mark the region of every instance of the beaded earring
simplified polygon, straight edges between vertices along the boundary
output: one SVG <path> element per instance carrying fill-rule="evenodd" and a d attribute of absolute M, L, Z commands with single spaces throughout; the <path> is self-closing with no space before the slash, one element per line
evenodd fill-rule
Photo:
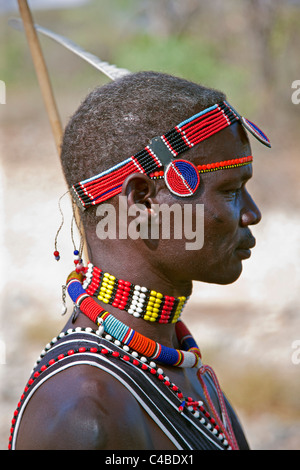
<path fill-rule="evenodd" d="M 79 227 L 77 223 L 77 227 L 80 235 L 80 242 L 79 251 L 76 247 L 76 245 L 74 239 L 74 231 L 73 226 L 75 218 L 73 214 L 71 225 L 71 237 L 74 249 L 73 251 L 74 259 L 75 270 L 78 274 L 84 270 L 84 266 L 82 257 L 83 247 L 83 240 L 82 229 L 81 222 Z"/>
<path fill-rule="evenodd" d="M 73 214 L 71 222 L 71 238 L 73 246 L 73 250 L 74 262 L 76 272 L 81 272 L 84 268 L 82 256 L 84 242 L 83 244 L 82 226 L 80 221 L 80 226 L 76 223 L 78 231 L 80 236 L 79 250 L 76 246 L 74 238 L 74 221 L 76 221 L 74 214 L 75 206 L 73 199 L 72 204 Z M 58 206 L 61 216 L 61 222 L 59 227 L 56 233 L 55 238 L 54 245 L 55 249 L 53 253 L 55 259 L 58 261 L 60 260 L 60 253 L 57 246 L 58 244 L 58 237 L 65 222 L 64 215 L 63 211 L 61 207 L 61 202 L 64 196 L 70 192 L 68 190 L 60 197 L 58 202 Z"/>
<path fill-rule="evenodd" d="M 58 206 L 61 216 L 61 223 L 56 233 L 55 238 L 54 247 L 55 245 L 55 250 L 53 254 L 56 260 L 59 261 L 60 259 L 60 254 L 57 248 L 58 237 L 61 230 L 64 224 L 64 215 L 61 206 L 61 202 L 64 197 L 70 191 L 67 191 L 60 197 L 58 202 Z"/>
<path fill-rule="evenodd" d="M 84 266 L 82 256 L 84 243 L 83 242 L 82 227 L 77 224 L 77 228 L 80 236 L 80 241 L 79 250 L 76 246 L 74 238 L 74 220 L 76 221 L 74 214 L 75 205 L 73 201 L 72 202 L 73 215 L 71 222 L 71 239 L 73 246 L 73 251 L 75 270 L 78 274 L 84 271 Z M 59 198 L 58 205 L 61 216 L 61 222 L 55 236 L 55 240 L 54 244 L 55 248 L 53 254 L 56 261 L 60 261 L 60 253 L 57 247 L 58 241 L 58 237 L 64 224 L 65 220 L 63 211 L 61 206 L 61 202 L 64 196 L 70 192 L 67 191 Z M 65 315 L 67 313 L 66 296 L 66 285 L 62 285 L 62 300 L 61 315 Z M 72 317 L 72 322 L 74 322 L 78 315 L 78 311 L 79 309 L 75 306 Z"/>

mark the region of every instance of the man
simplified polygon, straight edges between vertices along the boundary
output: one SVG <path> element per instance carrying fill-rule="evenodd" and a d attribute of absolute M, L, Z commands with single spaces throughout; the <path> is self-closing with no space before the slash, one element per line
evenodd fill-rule
<path fill-rule="evenodd" d="M 245 126 L 268 146 L 268 140 L 259 129 L 239 116 L 225 100 L 223 93 L 171 76 L 149 72 L 130 75 L 93 91 L 80 106 L 66 128 L 62 148 L 62 164 L 68 185 L 75 200 L 83 210 L 81 214 L 90 264 L 89 271 L 79 269 L 68 278 L 68 290 L 77 307 L 62 333 L 43 354 L 26 388 L 14 416 L 10 447 L 20 449 L 172 450 L 177 449 L 248 449 L 248 444 L 234 411 L 222 393 L 213 371 L 202 365 L 199 351 L 179 317 L 187 298 L 191 295 L 193 280 L 226 285 L 233 282 L 241 275 L 243 260 L 247 259 L 256 242 L 249 227 L 260 222 L 261 214 L 246 189 L 246 182 L 252 177 L 251 150 Z M 204 242 L 199 249 L 186 249 L 188 240 L 186 235 L 165 237 L 151 237 L 151 230 L 146 230 L 147 236 L 99 237 L 97 226 L 103 219 L 102 204 L 109 204 L 120 215 L 125 200 L 128 211 L 137 206 L 140 214 L 135 229 L 151 225 L 161 205 L 179 205 L 183 212 L 188 205 L 193 217 L 187 221 L 194 226 L 199 222 L 198 206 L 204 207 Z M 124 229 L 117 216 L 117 234 Z M 135 217 L 129 215 L 127 228 Z M 121 302 L 125 295 L 131 300 Z M 173 219 L 171 229 L 177 224 Z"/>

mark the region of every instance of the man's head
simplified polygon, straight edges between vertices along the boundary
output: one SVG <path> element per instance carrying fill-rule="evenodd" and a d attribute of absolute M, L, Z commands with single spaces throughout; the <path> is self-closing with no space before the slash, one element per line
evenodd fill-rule
<path fill-rule="evenodd" d="M 147 145 L 152 138 L 162 134 L 189 117 L 226 99 L 223 93 L 168 75 L 148 72 L 131 75 L 97 89 L 89 95 L 72 118 L 66 129 L 62 150 L 62 164 L 69 186 L 106 170 L 130 157 Z M 205 214 L 204 247 L 195 254 L 185 252 L 182 240 L 161 240 L 149 249 L 149 244 L 141 242 L 134 245 L 134 249 L 144 250 L 142 257 L 158 269 L 179 280 L 192 279 L 220 283 L 233 282 L 241 273 L 241 259 L 247 255 L 238 248 L 250 248 L 254 243 L 248 225 L 259 222 L 260 214 L 245 189 L 245 181 L 251 177 L 252 164 L 228 171 L 219 171 L 201 175 L 201 183 L 196 193 L 188 200 L 174 196 L 167 189 L 164 181 L 153 181 L 138 172 L 123 183 L 123 192 L 131 203 L 142 203 L 148 211 L 155 204 L 199 204 L 204 204 Z M 247 136 L 242 126 L 237 123 L 211 137 L 183 154 L 183 158 L 197 165 L 250 156 L 251 152 Z M 93 206 L 82 215 L 85 227 L 90 233 L 97 223 L 96 210 Z M 237 190 L 239 196 L 234 198 L 228 194 Z M 115 203 L 115 197 L 108 202 Z M 131 246 L 128 240 L 126 247 Z"/>
<path fill-rule="evenodd" d="M 226 95 L 218 91 L 201 86 L 179 78 L 164 74 L 149 72 L 128 75 L 121 79 L 96 89 L 89 94 L 72 118 L 66 128 L 62 148 L 62 163 L 67 182 L 70 187 L 77 182 L 84 180 L 110 168 L 136 153 L 146 146 L 153 137 L 160 135 L 188 117 L 213 105 L 224 100 Z"/>

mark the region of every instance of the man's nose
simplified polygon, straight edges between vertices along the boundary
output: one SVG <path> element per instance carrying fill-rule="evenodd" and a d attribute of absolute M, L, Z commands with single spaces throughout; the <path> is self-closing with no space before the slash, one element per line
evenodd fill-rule
<path fill-rule="evenodd" d="M 249 194 L 248 192 L 247 194 L 246 203 L 241 211 L 240 222 L 242 226 L 254 225 L 259 223 L 262 217 L 262 215 L 258 207 Z"/>

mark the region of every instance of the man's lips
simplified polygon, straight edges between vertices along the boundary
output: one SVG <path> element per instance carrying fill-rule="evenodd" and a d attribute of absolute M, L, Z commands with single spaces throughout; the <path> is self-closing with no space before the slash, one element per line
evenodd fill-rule
<path fill-rule="evenodd" d="M 256 242 L 254 237 L 252 237 L 246 241 L 243 242 L 239 245 L 238 246 L 236 250 L 237 255 L 242 259 L 246 259 L 250 258 L 251 254 L 251 249 L 255 247 Z"/>
<path fill-rule="evenodd" d="M 238 249 L 237 248 L 236 253 L 241 259 L 246 259 L 250 258 L 251 254 L 251 250 L 249 249 Z"/>

